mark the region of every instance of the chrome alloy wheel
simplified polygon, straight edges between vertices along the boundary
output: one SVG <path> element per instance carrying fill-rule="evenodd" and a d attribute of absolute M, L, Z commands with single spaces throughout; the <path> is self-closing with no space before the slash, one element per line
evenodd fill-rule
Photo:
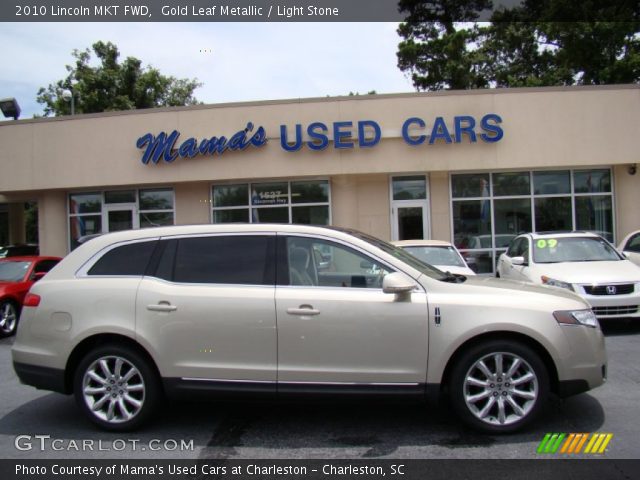
<path fill-rule="evenodd" d="M 122 357 L 113 355 L 99 358 L 89 365 L 83 376 L 82 386 L 83 398 L 90 411 L 99 419 L 109 423 L 123 423 L 131 420 L 141 411 L 145 400 L 145 383 L 140 371 L 128 360 Z"/>
<path fill-rule="evenodd" d="M 12 335 L 16 328 L 17 320 L 18 316 L 16 308 L 13 304 L 9 302 L 4 302 L 0 307 L 0 330 L 4 336 Z"/>
<path fill-rule="evenodd" d="M 486 355 L 475 362 L 467 372 L 464 379 L 464 399 L 469 410 L 479 421 L 492 425 L 503 426 L 513 424 L 528 416 L 534 407 L 539 395 L 539 384 L 535 371 L 528 362 L 516 354 L 504 352 L 499 352 Z"/>

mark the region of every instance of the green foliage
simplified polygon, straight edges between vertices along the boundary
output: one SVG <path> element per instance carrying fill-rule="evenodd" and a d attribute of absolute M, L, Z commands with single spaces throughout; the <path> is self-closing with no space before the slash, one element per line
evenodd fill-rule
<path fill-rule="evenodd" d="M 618 84 L 640 82 L 640 7 L 637 1 L 607 2 L 603 0 L 526 0 L 522 6 L 509 9 L 503 8 L 493 11 L 490 23 L 474 23 L 482 9 L 492 8 L 489 0 L 466 2 L 459 0 L 400 0 L 400 9 L 408 13 L 407 20 L 399 26 L 398 32 L 404 40 L 398 45 L 398 67 L 411 77 L 417 90 L 462 89 L 529 86 Z"/>
<path fill-rule="evenodd" d="M 194 79 L 179 79 L 163 75 L 156 69 L 149 66 L 143 68 L 140 60 L 134 57 L 127 57 L 122 63 L 118 63 L 119 51 L 114 43 L 98 41 L 91 47 L 99 62 L 98 66 L 91 66 L 91 53 L 88 48 L 82 51 L 74 50 L 72 54 L 75 59 L 75 64 L 66 66 L 69 76 L 38 91 L 37 101 L 44 105 L 44 115 L 69 115 L 71 110 L 71 102 L 62 97 L 63 90 L 73 90 L 75 113 L 89 113 L 150 108 L 155 107 L 193 105 L 199 103 L 193 95 L 194 90 L 203 84 Z"/>

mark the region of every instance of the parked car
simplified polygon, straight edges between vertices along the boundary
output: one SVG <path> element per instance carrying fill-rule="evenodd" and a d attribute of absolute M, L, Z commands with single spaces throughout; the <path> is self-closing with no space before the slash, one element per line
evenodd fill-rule
<path fill-rule="evenodd" d="M 392 244 L 402 248 L 420 260 L 437 268 L 443 271 L 448 271 L 454 274 L 469 275 L 475 275 L 475 273 L 467 264 L 462 256 L 452 244 L 448 242 L 436 240 L 405 240 L 392 242 Z"/>
<path fill-rule="evenodd" d="M 628 234 L 620 244 L 618 248 L 628 259 L 640 267 L 640 230 Z"/>
<path fill-rule="evenodd" d="M 525 281 L 567 289 L 576 293 L 588 301 L 597 317 L 601 319 L 624 317 L 640 318 L 640 268 L 621 255 L 608 241 L 593 233 L 552 233 L 546 234 L 530 233 L 519 236 L 512 242 L 507 252 L 500 256 L 497 273 L 503 278 Z"/>
<path fill-rule="evenodd" d="M 58 257 L 23 256 L 0 259 L 0 337 L 7 337 L 15 333 L 24 298 L 32 284 L 40 279 L 62 259 Z"/>
<path fill-rule="evenodd" d="M 32 244 L 19 244 L 1 247 L 0 248 L 0 258 L 14 257 L 19 256 L 35 256 L 39 255 L 39 249 L 38 245 Z"/>
<path fill-rule="evenodd" d="M 455 276 L 430 267 L 403 250 L 364 234 L 349 230 L 298 225 L 241 224 L 162 227 L 105 234 L 79 246 L 28 292 L 12 354 L 14 368 L 22 383 L 75 396 L 81 411 L 104 430 L 132 430 L 148 420 L 163 396 L 196 398 L 199 394 L 286 397 L 292 395 L 400 395 L 421 400 L 447 390 L 459 418 L 476 428 L 495 433 L 515 431 L 532 421 L 542 408 L 550 391 L 566 397 L 599 386 L 605 381 L 607 365 L 603 334 L 587 302 L 569 292 L 489 278 Z"/>

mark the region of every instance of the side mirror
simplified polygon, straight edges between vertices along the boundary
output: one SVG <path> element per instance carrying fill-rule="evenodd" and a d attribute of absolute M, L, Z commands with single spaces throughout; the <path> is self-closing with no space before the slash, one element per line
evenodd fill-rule
<path fill-rule="evenodd" d="M 384 276 L 382 286 L 384 293 L 391 294 L 405 295 L 411 293 L 417 285 L 413 280 L 406 275 L 400 272 L 394 272 Z"/>
<path fill-rule="evenodd" d="M 526 266 L 529 264 L 528 263 L 523 256 L 516 256 L 518 257 L 513 257 L 511 260 L 512 265 L 519 266 Z"/>

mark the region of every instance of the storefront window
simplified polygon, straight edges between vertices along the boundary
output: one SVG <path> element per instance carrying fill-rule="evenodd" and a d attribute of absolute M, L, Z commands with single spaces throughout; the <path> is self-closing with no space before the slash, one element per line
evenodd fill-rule
<path fill-rule="evenodd" d="M 74 214 L 97 213 L 101 212 L 102 206 L 102 193 L 83 193 L 81 194 L 73 194 L 69 196 L 69 210 L 70 214 Z"/>
<path fill-rule="evenodd" d="M 222 185 L 214 187 L 213 192 L 213 207 L 219 207 L 246 206 L 248 201 L 248 184 L 242 184 L 240 185 Z"/>
<path fill-rule="evenodd" d="M 172 189 L 148 189 L 148 190 L 139 190 L 139 207 L 141 211 L 143 210 L 147 211 L 152 210 L 173 210 L 174 194 Z"/>
<path fill-rule="evenodd" d="M 402 177 L 393 177 L 393 200 L 422 200 L 426 199 L 426 181 L 424 176 L 406 176 Z"/>
<path fill-rule="evenodd" d="M 291 182 L 291 202 L 296 204 L 305 203 L 324 203 L 329 202 L 329 186 L 328 182 L 305 181 L 303 182 Z"/>
<path fill-rule="evenodd" d="M 254 206 L 279 205 L 285 205 L 289 203 L 288 183 L 284 182 L 280 182 L 278 183 L 270 183 L 252 184 L 251 195 L 251 204 Z"/>
<path fill-rule="evenodd" d="M 71 217 L 69 222 L 70 230 L 71 250 L 77 248 L 80 244 L 77 240 L 84 236 L 98 234 L 102 233 L 102 215 L 80 215 Z"/>
<path fill-rule="evenodd" d="M 249 208 L 241 208 L 239 209 L 214 210 L 213 215 L 213 223 L 249 223 Z"/>
<path fill-rule="evenodd" d="M 69 195 L 69 227 L 70 249 L 72 250 L 80 244 L 79 239 L 84 236 L 105 233 L 112 231 L 170 225 L 174 225 L 174 191 L 170 188 L 156 188 L 136 190 L 116 190 L 100 192 L 83 193 L 74 193 Z"/>
<path fill-rule="evenodd" d="M 263 208 L 256 208 L 252 209 L 252 223 L 289 223 L 289 211 L 288 207 L 265 207 Z"/>
<path fill-rule="evenodd" d="M 292 223 L 297 224 L 324 225 L 329 225 L 329 206 L 300 206 L 292 208 Z"/>
<path fill-rule="evenodd" d="M 457 198 L 486 197 L 490 196 L 489 185 L 489 174 L 463 174 L 452 176 L 452 187 L 453 197 Z"/>
<path fill-rule="evenodd" d="M 324 225 L 330 224 L 329 185 L 328 180 L 311 180 L 313 181 L 273 182 L 267 182 L 248 184 L 216 185 L 212 186 L 212 198 L 213 204 L 212 219 L 213 223 L 290 223 Z"/>
<path fill-rule="evenodd" d="M 586 170 L 584 171 L 578 171 L 574 172 L 574 193 L 611 192 L 611 185 L 610 170 Z"/>
<path fill-rule="evenodd" d="M 518 233 L 532 230 L 531 201 L 529 198 L 520 198 L 518 199 L 500 199 L 494 200 L 495 222 L 495 248 L 506 248 L 513 237 Z"/>
<path fill-rule="evenodd" d="M 504 196 L 529 195 L 530 191 L 530 176 L 528 172 L 511 172 L 507 173 L 498 173 L 493 175 L 493 179 L 494 183 L 493 190 L 495 196 Z"/>
<path fill-rule="evenodd" d="M 547 231 L 569 231 L 573 230 L 572 222 L 571 203 L 571 197 L 551 197 L 547 198 L 539 198 L 535 199 L 535 219 L 536 231 L 542 232 Z"/>
<path fill-rule="evenodd" d="M 111 204 L 120 203 L 135 203 L 135 191 L 131 190 L 127 190 L 125 191 L 109 191 L 104 193 L 105 203 Z"/>
<path fill-rule="evenodd" d="M 576 228 L 579 230 L 593 231 L 613 242 L 613 228 L 612 197 L 609 195 L 600 195 L 596 196 L 581 196 L 576 198 Z"/>
<path fill-rule="evenodd" d="M 173 212 L 140 212 L 140 228 L 144 228 L 160 226 L 166 226 L 174 224 L 174 217 Z"/>
<path fill-rule="evenodd" d="M 451 175 L 451 182 L 454 243 L 468 260 L 471 267 L 479 273 L 494 273 L 495 259 L 505 250 L 516 235 L 526 232 L 586 230 L 596 232 L 613 242 L 613 194 L 611 188 L 611 172 L 608 168 L 607 169 L 512 172 L 504 172 Z"/>
<path fill-rule="evenodd" d="M 139 191 L 139 224 L 140 228 L 174 225 L 174 193 L 173 189 L 164 188 L 166 189 L 148 189 Z"/>
<path fill-rule="evenodd" d="M 535 195 L 546 195 L 567 194 L 571 192 L 570 173 L 569 171 L 542 171 L 540 172 L 533 172 L 534 192 Z"/>

